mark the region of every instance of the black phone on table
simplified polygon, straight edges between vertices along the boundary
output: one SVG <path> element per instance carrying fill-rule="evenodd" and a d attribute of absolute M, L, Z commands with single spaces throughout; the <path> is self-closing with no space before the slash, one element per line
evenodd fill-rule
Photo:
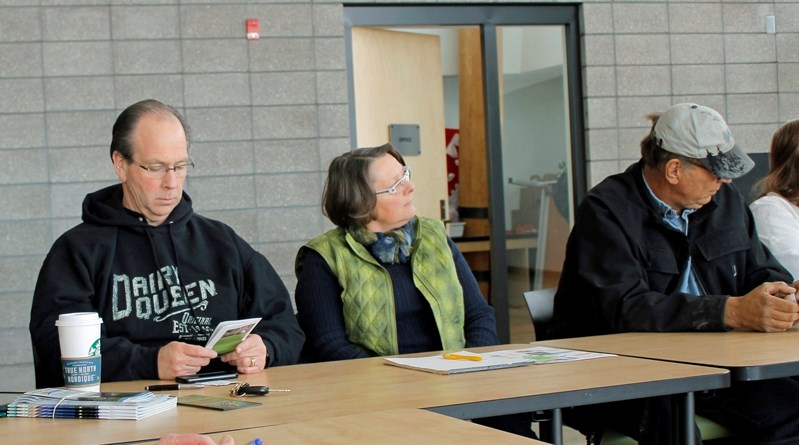
<path fill-rule="evenodd" d="M 238 373 L 231 371 L 215 371 L 213 372 L 199 373 L 190 375 L 178 376 L 174 379 L 179 383 L 195 383 L 207 381 L 217 380 L 234 379 L 238 377 Z"/>

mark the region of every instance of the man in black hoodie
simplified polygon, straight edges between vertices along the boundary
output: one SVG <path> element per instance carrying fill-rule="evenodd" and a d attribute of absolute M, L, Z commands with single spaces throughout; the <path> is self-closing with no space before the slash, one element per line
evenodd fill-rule
<path fill-rule="evenodd" d="M 120 183 L 89 194 L 83 202 L 82 223 L 62 235 L 53 245 L 40 271 L 33 299 L 30 325 L 37 387 L 63 386 L 56 321 L 61 313 L 98 312 L 103 321 L 101 338 L 102 382 L 142 379 L 172 379 L 176 376 L 226 368 L 252 374 L 272 365 L 295 364 L 305 338 L 296 320 L 287 290 L 268 260 L 226 225 L 193 213 L 190 196 L 183 192 L 186 176 L 194 165 L 189 156 L 190 130 L 180 114 L 173 108 L 153 99 L 135 103 L 122 112 L 114 125 L 110 153 Z M 218 322 L 254 317 L 263 317 L 249 336 L 234 351 L 220 356 L 203 346 Z"/>

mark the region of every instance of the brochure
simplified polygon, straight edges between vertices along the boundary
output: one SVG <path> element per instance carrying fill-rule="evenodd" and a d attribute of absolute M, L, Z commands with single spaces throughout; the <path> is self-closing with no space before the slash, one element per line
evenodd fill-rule
<path fill-rule="evenodd" d="M 233 351 L 240 342 L 244 340 L 259 322 L 262 318 L 259 317 L 240 320 L 226 321 L 219 323 L 209 339 L 205 347 L 214 350 L 220 355 Z"/>
<path fill-rule="evenodd" d="M 538 346 L 529 348 L 478 353 L 462 351 L 425 357 L 410 358 L 398 357 L 384 357 L 386 364 L 440 374 L 449 374 L 507 368 L 537 364 L 544 364 L 582 360 L 615 356 L 611 354 L 606 354 Z"/>

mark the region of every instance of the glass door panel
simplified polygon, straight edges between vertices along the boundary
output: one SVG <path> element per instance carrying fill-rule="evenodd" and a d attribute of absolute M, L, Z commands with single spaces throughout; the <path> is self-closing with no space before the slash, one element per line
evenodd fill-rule
<path fill-rule="evenodd" d="M 503 172 L 508 294 L 511 342 L 527 342 L 533 339 L 530 316 L 522 294 L 526 291 L 557 286 L 570 225 L 571 191 L 571 147 L 565 39 L 564 26 L 506 26 L 497 28 L 497 35 L 500 76 L 501 152 Z"/>

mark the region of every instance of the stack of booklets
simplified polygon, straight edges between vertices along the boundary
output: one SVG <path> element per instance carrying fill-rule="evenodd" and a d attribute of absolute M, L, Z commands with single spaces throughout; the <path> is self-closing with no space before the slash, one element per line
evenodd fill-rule
<path fill-rule="evenodd" d="M 98 419 L 118 419 L 137 420 L 157 414 L 176 407 L 177 398 L 167 395 L 156 395 L 150 391 L 140 392 L 88 392 L 63 389 L 43 388 L 21 394 L 15 401 L 7 406 L 7 417 L 81 418 Z"/>

